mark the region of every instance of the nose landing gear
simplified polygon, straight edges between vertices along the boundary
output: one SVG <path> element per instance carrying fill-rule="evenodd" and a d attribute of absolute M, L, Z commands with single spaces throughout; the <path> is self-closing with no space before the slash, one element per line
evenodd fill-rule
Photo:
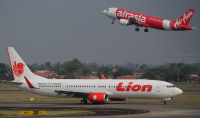
<path fill-rule="evenodd" d="M 162 104 L 165 105 L 166 103 L 166 101 L 162 101 Z"/>
<path fill-rule="evenodd" d="M 113 19 L 112 22 L 112 24 L 114 24 L 114 20 L 116 19 Z"/>

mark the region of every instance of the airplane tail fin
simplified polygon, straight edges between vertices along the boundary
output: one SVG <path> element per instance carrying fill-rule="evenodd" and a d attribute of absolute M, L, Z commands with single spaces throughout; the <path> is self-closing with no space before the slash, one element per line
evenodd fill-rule
<path fill-rule="evenodd" d="M 101 79 L 105 79 L 104 75 L 102 74 L 100 74 Z"/>
<path fill-rule="evenodd" d="M 189 23 L 195 11 L 194 9 L 189 9 L 189 10 L 177 19 L 176 22 L 178 22 L 178 24 L 186 25 L 186 27 Z"/>
<path fill-rule="evenodd" d="M 10 62 L 10 67 L 12 71 L 13 76 L 15 81 L 19 81 L 23 79 L 28 78 L 30 79 L 35 78 L 36 75 L 31 72 L 31 71 L 26 64 L 19 55 L 13 47 L 7 47 L 8 58 Z"/>

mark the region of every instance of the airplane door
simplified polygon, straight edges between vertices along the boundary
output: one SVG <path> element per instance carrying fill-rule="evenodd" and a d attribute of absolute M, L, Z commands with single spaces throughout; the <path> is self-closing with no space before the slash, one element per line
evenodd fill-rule
<path fill-rule="evenodd" d="M 160 90 L 161 84 L 159 82 L 156 86 L 156 92 L 160 92 Z"/>

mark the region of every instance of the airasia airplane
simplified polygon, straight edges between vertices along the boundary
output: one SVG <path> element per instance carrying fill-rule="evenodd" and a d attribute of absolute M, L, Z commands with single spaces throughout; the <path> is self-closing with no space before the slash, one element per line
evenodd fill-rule
<path fill-rule="evenodd" d="M 22 59 L 18 54 L 13 47 L 7 47 L 8 57 L 10 64 L 11 69 L 14 77 L 14 81 L 7 81 L 14 86 L 28 92 L 45 96 L 56 97 L 71 97 L 84 98 L 81 100 L 81 104 L 87 104 L 87 100 L 94 103 L 103 102 L 107 102 L 109 99 L 113 101 L 124 101 L 130 98 L 145 98 L 158 99 L 162 99 L 162 104 L 166 104 L 166 100 L 171 100 L 175 96 L 179 95 L 183 93 L 183 91 L 172 84 L 164 81 L 153 80 L 137 79 L 122 80 L 110 79 L 49 79 L 38 76 L 32 73 L 28 67 Z"/>
<path fill-rule="evenodd" d="M 139 31 L 139 28 L 137 27 L 146 27 L 146 29 L 143 30 L 146 32 L 148 32 L 148 30 L 147 28 L 153 28 L 161 30 L 174 31 L 179 31 L 192 30 L 197 28 L 188 26 L 189 23 L 191 18 L 194 13 L 195 10 L 194 9 L 190 9 L 179 18 L 175 21 L 171 21 L 154 17 L 138 13 L 121 9 L 117 8 L 108 8 L 107 10 L 103 10 L 103 14 L 112 19 L 113 19 L 112 24 L 114 24 L 114 20 L 116 19 L 120 20 L 119 24 L 126 26 L 130 25 L 134 25 L 136 26 L 135 31 Z"/>

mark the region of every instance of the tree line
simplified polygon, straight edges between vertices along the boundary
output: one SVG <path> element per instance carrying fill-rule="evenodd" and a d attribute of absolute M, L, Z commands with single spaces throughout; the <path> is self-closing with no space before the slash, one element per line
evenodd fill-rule
<path fill-rule="evenodd" d="M 200 76 L 200 63 L 196 64 L 192 64 L 178 63 L 170 63 L 172 64 L 164 65 L 157 67 L 149 69 L 145 69 L 143 74 L 142 77 L 144 78 L 157 80 L 160 79 L 164 79 L 165 81 L 174 82 L 179 82 L 186 81 L 187 78 L 188 80 L 189 75 L 194 74 L 198 74 L 196 75 Z"/>
<path fill-rule="evenodd" d="M 173 81 L 178 81 L 179 77 L 179 81 L 183 81 L 191 74 L 195 74 L 200 75 L 200 63 L 196 64 L 173 63 L 162 65 L 152 65 L 142 64 L 142 65 L 130 63 L 131 62 L 124 64 L 126 65 L 111 65 L 113 64 L 107 65 L 103 64 L 99 65 L 98 63 L 83 63 L 76 58 L 72 59 L 74 60 L 64 62 L 62 64 L 59 62 L 55 64 L 51 64 L 50 62 L 46 62 L 42 64 L 38 65 L 40 64 L 35 63 L 31 65 L 27 65 L 30 69 L 33 72 L 41 70 L 45 70 L 54 71 L 59 75 L 67 75 L 71 78 L 74 78 L 74 76 L 87 76 L 93 74 L 91 73 L 96 73 L 99 78 L 100 78 L 100 74 L 105 74 L 103 75 L 107 78 L 109 77 L 116 78 L 120 76 L 127 75 L 134 75 L 132 74 L 136 72 L 139 73 L 143 73 L 141 78 L 151 79 L 158 80 L 163 80 L 172 82 Z M 0 63 L 0 79 L 3 80 L 12 80 L 12 72 L 10 69 L 10 65 L 7 65 L 3 63 Z M 114 73 L 111 71 L 115 68 L 117 71 Z"/>

